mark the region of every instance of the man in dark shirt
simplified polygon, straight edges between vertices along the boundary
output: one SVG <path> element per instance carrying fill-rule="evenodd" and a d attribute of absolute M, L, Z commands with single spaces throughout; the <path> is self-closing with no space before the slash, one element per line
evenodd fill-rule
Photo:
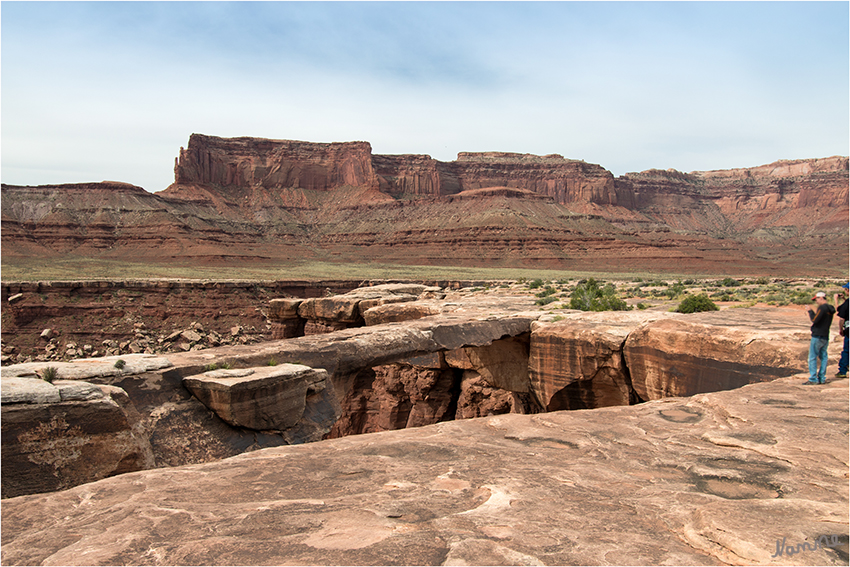
<path fill-rule="evenodd" d="M 811 307 L 806 309 L 811 322 L 811 339 L 808 360 L 810 379 L 803 384 L 826 384 L 825 376 L 827 365 L 827 349 L 829 338 L 829 333 L 835 308 L 828 303 L 824 292 L 819 292 L 811 299 L 817 303 L 817 312 L 812 311 Z M 818 358 L 821 362 L 818 368 Z"/>
<path fill-rule="evenodd" d="M 843 336 L 843 347 L 840 358 L 838 368 L 837 378 L 846 378 L 848 367 L 848 335 L 850 335 L 848 332 L 848 300 L 847 298 L 849 285 L 846 282 L 843 286 L 844 301 L 837 307 L 837 311 L 839 330 L 840 335 Z M 836 293 L 835 302 L 837 305 L 839 296 Z"/>

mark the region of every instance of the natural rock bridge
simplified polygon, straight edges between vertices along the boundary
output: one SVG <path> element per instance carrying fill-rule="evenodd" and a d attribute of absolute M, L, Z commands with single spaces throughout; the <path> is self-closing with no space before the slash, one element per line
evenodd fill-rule
<path fill-rule="evenodd" d="M 692 316 L 658 312 L 548 314 L 534 309 L 528 297 L 496 296 L 481 300 L 424 292 L 402 302 L 387 289 L 367 300 L 361 290 L 322 304 L 337 313 L 336 320 L 321 316 L 321 307 L 284 299 L 271 310 L 280 329 L 338 329 L 330 333 L 159 356 L 135 355 L 54 363 L 59 380 L 42 381 L 45 363 L 2 368 L 3 472 L 2 564 L 520 564 L 847 564 L 847 380 L 813 388 L 802 385 L 807 326 L 801 310 L 768 308 L 731 309 Z M 390 429 L 379 435 L 348 435 Z"/>
<path fill-rule="evenodd" d="M 46 362 L 3 366 L 3 497 L 56 490 L 127 471 L 213 461 L 258 448 L 318 441 L 324 438 L 404 428 L 501 413 L 532 413 L 633 404 L 643 401 L 726 389 L 794 374 L 804 368 L 807 326 L 800 312 L 771 308 L 729 309 L 709 314 L 685 315 L 657 311 L 590 313 L 565 311 L 556 317 L 535 308 L 530 297 L 496 293 L 471 299 L 420 285 L 395 284 L 366 288 L 330 298 L 273 300 L 269 318 L 279 335 L 313 329 L 326 332 L 250 345 L 224 347 L 157 356 L 133 355 L 51 363 L 60 378 L 53 385 L 41 380 Z"/>

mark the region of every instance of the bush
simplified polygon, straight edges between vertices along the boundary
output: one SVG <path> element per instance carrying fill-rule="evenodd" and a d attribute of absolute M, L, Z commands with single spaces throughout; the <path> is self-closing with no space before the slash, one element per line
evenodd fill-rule
<path fill-rule="evenodd" d="M 543 290 L 535 295 L 536 297 L 541 298 L 547 297 L 552 295 L 556 293 L 557 291 L 556 289 L 551 286 L 547 285 Z"/>
<path fill-rule="evenodd" d="M 623 311 L 632 309 L 623 300 L 616 296 L 616 291 L 613 285 L 608 283 L 602 289 L 597 281 L 592 278 L 582 284 L 578 285 L 571 296 L 570 305 L 570 309 L 578 309 L 584 311 Z"/>
<path fill-rule="evenodd" d="M 537 289 L 543 286 L 543 282 L 542 280 L 538 278 L 529 283 L 528 286 L 529 289 Z"/>
<path fill-rule="evenodd" d="M 115 361 L 114 366 L 115 368 L 120 370 L 124 368 L 126 364 L 124 360 L 123 359 L 119 359 Z"/>
<path fill-rule="evenodd" d="M 547 305 L 553 302 L 557 301 L 557 298 L 551 295 L 544 297 L 535 301 L 535 305 L 541 306 L 543 305 Z"/>
<path fill-rule="evenodd" d="M 680 282 L 670 286 L 664 293 L 668 298 L 672 300 L 682 294 L 685 290 L 685 286 Z"/>
<path fill-rule="evenodd" d="M 731 292 L 727 291 L 715 293 L 711 295 L 711 299 L 719 301 L 734 301 L 734 296 Z"/>
<path fill-rule="evenodd" d="M 697 295 L 688 295 L 679 305 L 675 311 L 682 313 L 691 313 L 720 310 L 705 293 L 702 293 Z"/>
<path fill-rule="evenodd" d="M 727 277 L 722 280 L 721 279 L 720 285 L 724 286 L 725 287 L 736 287 L 741 285 L 741 282 L 732 278 L 728 277 Z"/>

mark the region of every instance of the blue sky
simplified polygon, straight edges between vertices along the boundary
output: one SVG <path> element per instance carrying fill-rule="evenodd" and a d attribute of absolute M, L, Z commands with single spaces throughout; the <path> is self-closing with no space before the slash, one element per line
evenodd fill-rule
<path fill-rule="evenodd" d="M 28 185 L 117 179 L 159 192 L 172 182 L 174 158 L 193 132 L 227 137 L 245 136 L 325 142 L 366 140 L 377 154 L 418 153 L 451 162 L 461 151 L 506 151 L 560 155 L 599 164 L 617 175 L 654 168 L 688 171 L 754 166 L 778 160 L 848 155 L 850 142 L 850 10 L 848 2 L 14 2 L 1 3 L 2 182 Z"/>

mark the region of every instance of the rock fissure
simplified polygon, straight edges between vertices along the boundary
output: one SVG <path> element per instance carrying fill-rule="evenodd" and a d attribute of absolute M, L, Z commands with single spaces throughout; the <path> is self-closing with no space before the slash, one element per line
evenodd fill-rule
<path fill-rule="evenodd" d="M 120 432 L 114 438 L 132 449 L 104 469 L 103 476 L 151 466 L 150 454 L 158 467 L 211 461 L 260 448 L 493 415 L 630 405 L 642 400 L 635 392 L 640 388 L 651 399 L 668 394 L 683 395 L 730 387 L 736 364 L 744 364 L 751 372 L 747 381 L 774 380 L 778 352 L 785 368 L 800 367 L 801 347 L 788 348 L 800 326 L 771 334 L 771 359 L 758 359 L 763 349 L 740 350 L 738 345 L 758 345 L 762 338 L 746 327 L 709 315 L 696 324 L 673 314 L 619 314 L 615 320 L 606 314 L 568 313 L 562 321 L 547 322 L 540 312 L 517 312 L 516 297 L 492 304 L 445 298 L 445 291 L 425 286 L 397 285 L 360 289 L 331 298 L 297 300 L 275 301 L 268 311 L 272 325 L 300 312 L 355 327 L 262 343 L 154 356 L 141 354 L 121 356 L 123 368 L 116 371 L 117 356 L 61 363 L 59 372 L 97 382 L 101 389 L 121 387 L 130 401 L 122 411 L 134 411 L 135 419 L 124 419 L 136 435 Z M 40 404 L 15 404 L 14 380 L 25 380 L 62 396 L 62 383 L 50 390 L 35 374 L 45 363 L 3 367 L 4 439 L 15 438 L 8 415 L 26 408 L 44 412 Z M 536 435 L 519 437 L 514 441 L 540 447 L 594 447 L 593 453 L 607 461 L 618 458 L 609 441 L 593 432 L 578 430 L 568 439 Z M 720 407 L 693 408 L 696 400 L 660 410 L 656 415 L 666 422 L 698 424 L 709 414 L 728 423 L 731 415 Z M 701 359 L 711 366 L 714 378 L 702 371 L 684 337 L 699 336 Z M 4 473 L 4 497 L 32 488 L 13 487 L 12 476 Z M 58 447 L 48 448 L 56 457 L 79 461 L 82 455 L 62 454 Z M 207 366 L 226 362 L 238 368 L 202 372 Z M 764 313 L 755 310 L 751 329 L 765 325 Z M 4 443 L 4 463 L 15 462 L 9 458 L 12 444 Z M 37 464 L 38 457 L 24 456 L 27 468 Z M 626 448 L 632 445 L 614 440 L 612 446 Z M 705 339 L 713 332 L 719 338 L 714 344 Z M 361 320 L 350 314 L 362 312 L 369 317 Z M 670 437 L 666 444 L 687 446 Z M 320 308 L 337 317 L 322 316 Z"/>

